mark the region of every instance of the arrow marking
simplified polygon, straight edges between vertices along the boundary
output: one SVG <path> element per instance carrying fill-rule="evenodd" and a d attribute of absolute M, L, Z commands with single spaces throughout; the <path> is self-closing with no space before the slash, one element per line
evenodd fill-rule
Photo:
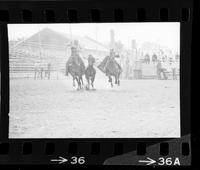
<path fill-rule="evenodd" d="M 64 163 L 68 161 L 67 159 L 60 156 L 59 155 L 59 159 L 51 159 L 52 162 L 58 162 L 60 164 Z"/>
<path fill-rule="evenodd" d="M 139 160 L 139 162 L 144 163 L 148 163 L 145 165 L 150 165 L 156 163 L 156 161 L 148 157 L 147 156 L 147 160 Z"/>

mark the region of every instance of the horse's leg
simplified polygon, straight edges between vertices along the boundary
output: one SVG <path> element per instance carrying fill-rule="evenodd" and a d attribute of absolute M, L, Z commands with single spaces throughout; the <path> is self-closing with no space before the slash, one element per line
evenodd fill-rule
<path fill-rule="evenodd" d="M 80 78 L 81 80 L 80 76 L 76 76 L 76 80 L 78 84 L 78 89 L 81 89 L 81 82 Z"/>
<path fill-rule="evenodd" d="M 81 81 L 82 77 L 78 77 L 79 85 L 80 89 L 82 89 L 82 86 Z"/>
<path fill-rule="evenodd" d="M 81 89 L 80 88 L 80 85 L 79 80 L 76 76 L 75 79 L 77 82 L 78 86 L 77 90 Z"/>
<path fill-rule="evenodd" d="M 78 88 L 79 91 L 81 89 L 80 85 L 80 81 L 79 78 L 77 78 Z"/>
<path fill-rule="evenodd" d="M 75 77 L 73 77 L 73 87 L 75 87 Z"/>
<path fill-rule="evenodd" d="M 108 75 L 109 80 L 107 81 L 111 83 L 111 87 L 113 87 L 112 79 L 111 75 Z"/>
<path fill-rule="evenodd" d="M 89 87 L 89 82 L 87 74 L 87 71 L 85 74 L 86 84 L 87 82 L 86 89 L 87 91 Z"/>
<path fill-rule="evenodd" d="M 120 73 L 118 73 L 115 78 L 116 78 L 116 82 L 118 83 L 116 83 L 119 87 L 120 83 Z"/>
<path fill-rule="evenodd" d="M 94 88 L 94 83 L 95 79 L 96 71 L 95 71 L 92 76 L 91 83 L 92 87 Z"/>
<path fill-rule="evenodd" d="M 110 80 L 111 84 L 111 87 L 113 87 L 112 77 L 110 75 L 109 78 L 111 81 Z"/>
<path fill-rule="evenodd" d="M 83 85 L 84 85 L 82 75 L 80 79 L 82 84 Z"/>
<path fill-rule="evenodd" d="M 121 75 L 118 75 L 118 84 L 117 82 L 118 86 L 120 86 L 120 81 L 119 76 Z"/>
<path fill-rule="evenodd" d="M 118 84 L 118 79 L 116 75 L 115 78 L 115 84 Z"/>
<path fill-rule="evenodd" d="M 95 78 L 95 76 L 93 76 L 91 80 L 91 85 L 93 89 L 94 87 L 94 83 L 93 85 Z"/>
<path fill-rule="evenodd" d="M 107 77 L 109 78 L 108 82 L 112 82 L 112 79 L 110 75 Z"/>
<path fill-rule="evenodd" d="M 89 80 L 90 79 L 86 78 L 87 81 L 86 90 L 90 90 L 89 89 L 90 84 L 89 86 Z"/>
<path fill-rule="evenodd" d="M 87 78 L 87 85 L 88 91 L 90 88 L 90 80 L 88 76 Z"/>

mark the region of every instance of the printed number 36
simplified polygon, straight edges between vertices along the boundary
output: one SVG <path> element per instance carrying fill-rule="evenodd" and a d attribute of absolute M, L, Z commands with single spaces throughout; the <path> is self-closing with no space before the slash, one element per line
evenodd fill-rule
<path fill-rule="evenodd" d="M 69 163 L 74 164 L 84 164 L 85 162 L 85 157 L 78 157 L 74 156 L 72 157 L 71 158 L 71 162 Z"/>

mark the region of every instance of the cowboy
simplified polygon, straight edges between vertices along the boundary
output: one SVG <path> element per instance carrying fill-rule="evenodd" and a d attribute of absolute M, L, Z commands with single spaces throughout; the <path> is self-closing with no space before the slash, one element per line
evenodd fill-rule
<path fill-rule="evenodd" d="M 108 74 L 108 69 L 107 65 L 111 62 L 116 62 L 117 64 L 119 69 L 122 70 L 121 66 L 117 63 L 115 59 L 115 54 L 114 49 L 111 49 L 110 51 L 110 55 L 109 55 L 105 66 L 106 70 L 106 77 Z"/>
<path fill-rule="evenodd" d="M 88 65 L 91 66 L 95 63 L 95 58 L 90 54 L 88 57 Z"/>
<path fill-rule="evenodd" d="M 84 73 L 85 67 L 84 62 L 83 61 L 80 56 L 79 57 L 78 51 L 76 47 L 72 46 L 71 49 L 71 55 L 68 60 L 66 64 L 66 69 L 67 67 L 66 71 L 66 75 L 68 75 L 68 70 L 69 66 L 72 66 L 70 65 L 75 64 L 81 67 L 81 69 Z"/>

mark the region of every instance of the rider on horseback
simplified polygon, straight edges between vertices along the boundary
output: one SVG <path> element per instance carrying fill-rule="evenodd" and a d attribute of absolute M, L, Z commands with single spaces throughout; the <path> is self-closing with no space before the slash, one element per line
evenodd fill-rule
<path fill-rule="evenodd" d="M 115 59 L 115 57 L 119 57 L 118 58 L 120 57 L 116 55 L 115 54 L 113 49 L 110 50 L 110 55 L 105 57 L 104 59 L 98 66 L 99 69 L 108 76 L 109 80 L 107 81 L 111 83 L 111 87 L 113 87 L 112 78 L 113 75 L 115 78 L 115 84 L 121 85 L 120 84 L 120 80 L 119 80 L 121 72 L 122 74 L 122 69 L 118 62 Z"/>
<path fill-rule="evenodd" d="M 110 55 L 109 55 L 105 66 L 106 70 L 106 77 L 108 74 L 108 69 L 107 65 L 110 63 L 115 62 L 117 63 L 119 70 L 122 70 L 121 66 L 116 62 L 115 58 L 115 53 L 113 49 L 110 50 Z"/>
<path fill-rule="evenodd" d="M 95 58 L 90 54 L 88 57 L 88 64 L 89 66 L 93 66 L 93 65 L 95 62 Z"/>
<path fill-rule="evenodd" d="M 71 46 L 71 55 L 66 64 L 66 75 L 68 75 L 69 69 L 68 71 L 69 67 L 70 66 L 73 64 L 75 64 L 81 67 L 81 69 L 84 73 L 85 67 L 84 62 L 83 61 L 79 55 L 77 51 L 77 48 L 73 46 L 72 48 Z"/>

